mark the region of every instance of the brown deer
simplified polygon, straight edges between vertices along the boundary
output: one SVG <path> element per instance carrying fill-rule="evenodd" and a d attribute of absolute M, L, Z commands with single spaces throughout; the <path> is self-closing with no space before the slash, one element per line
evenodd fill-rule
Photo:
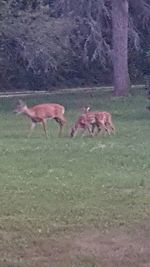
<path fill-rule="evenodd" d="M 101 131 L 101 130 L 105 130 L 110 136 L 111 133 L 115 133 L 115 127 L 112 121 L 112 117 L 111 113 L 104 111 L 102 112 L 94 112 L 95 114 L 96 126 L 98 130 L 98 132 L 97 133 Z"/>
<path fill-rule="evenodd" d="M 74 135 L 80 130 L 78 129 L 83 129 L 83 133 L 85 130 L 89 130 L 88 131 L 91 137 L 92 135 L 93 137 L 93 128 L 94 128 L 96 123 L 95 114 L 92 112 L 88 112 L 81 114 L 78 118 L 74 125 L 71 129 L 70 136 L 73 137 L 74 137 Z M 92 126 L 92 130 L 91 128 Z"/>
<path fill-rule="evenodd" d="M 115 132 L 115 128 L 112 122 L 112 117 L 110 113 L 108 112 L 94 112 L 90 111 L 90 107 L 88 106 L 89 107 L 85 107 L 83 110 L 84 113 L 79 116 L 79 117 L 72 128 L 71 127 L 71 131 L 70 136 L 72 137 L 77 133 L 79 129 L 83 129 L 83 131 L 88 130 L 88 131 L 91 137 L 92 135 L 93 137 L 95 128 L 97 128 L 97 134 L 101 131 L 102 133 L 106 132 L 110 135 L 112 131 L 113 133 Z"/>
<path fill-rule="evenodd" d="M 115 133 L 115 126 L 113 124 L 112 120 L 112 116 L 110 112 L 106 112 L 106 111 L 101 112 L 98 111 L 93 113 L 95 113 L 95 118 L 96 122 L 97 123 L 93 124 L 92 130 L 92 134 L 94 132 L 94 128 L 97 127 L 98 129 L 98 133 L 99 131 L 103 129 L 103 130 L 105 129 L 108 133 L 110 136 L 110 133 Z M 82 108 L 84 114 L 90 112 L 92 112 L 91 109 L 90 105 L 86 106 Z M 103 125 L 106 127 L 102 127 L 103 126 Z M 102 128 L 102 129 L 101 128 L 101 126 Z"/>
<path fill-rule="evenodd" d="M 30 118 L 32 122 L 30 130 L 28 137 L 31 136 L 32 133 L 34 128 L 37 123 L 41 123 L 43 127 L 45 134 L 45 135 L 47 139 L 46 120 L 49 119 L 54 119 L 59 125 L 59 136 L 61 136 L 63 127 L 66 122 L 66 120 L 64 116 L 65 109 L 63 105 L 51 103 L 46 103 L 35 105 L 29 108 L 22 100 L 19 100 L 19 102 L 15 110 L 13 111 L 19 114 L 23 113 L 24 114 Z"/>

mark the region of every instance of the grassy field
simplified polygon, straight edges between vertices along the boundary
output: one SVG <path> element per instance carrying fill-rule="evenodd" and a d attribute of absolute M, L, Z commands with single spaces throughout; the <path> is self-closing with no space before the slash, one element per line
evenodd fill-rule
<path fill-rule="evenodd" d="M 66 127 L 62 138 L 57 137 L 58 130 L 57 125 L 54 121 L 48 121 L 48 140 L 45 139 L 41 125 L 37 126 L 30 139 L 26 138 L 30 122 L 24 115 L 17 116 L 11 112 L 18 98 L 0 99 L 0 149 L 1 153 L 0 162 L 0 267 L 118 267 L 146 267 L 150 266 L 149 242 L 150 238 L 150 149 L 150 112 L 146 109 L 147 101 L 146 96 L 135 88 L 130 97 L 126 98 L 111 98 L 110 92 L 95 92 L 92 96 L 88 93 L 74 93 L 41 97 L 28 97 L 24 98 L 29 105 L 44 102 L 57 102 L 65 105 L 68 123 Z M 73 139 L 69 139 L 69 129 L 80 112 L 82 106 L 91 104 L 94 110 L 106 110 L 112 113 L 114 123 L 117 131 L 115 136 L 98 137 L 92 138 L 79 135 Z"/>

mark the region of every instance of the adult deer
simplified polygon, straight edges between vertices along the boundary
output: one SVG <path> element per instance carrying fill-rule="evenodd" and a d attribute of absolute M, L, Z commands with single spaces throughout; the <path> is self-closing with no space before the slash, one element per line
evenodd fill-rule
<path fill-rule="evenodd" d="M 63 127 L 66 122 L 66 120 L 64 116 L 65 109 L 63 105 L 51 103 L 46 103 L 35 105 L 29 108 L 22 100 L 19 100 L 19 102 L 15 110 L 13 111 L 19 114 L 22 113 L 29 117 L 30 118 L 32 122 L 30 130 L 28 137 L 31 136 L 32 133 L 34 128 L 37 123 L 41 123 L 43 127 L 45 134 L 45 135 L 47 139 L 46 120 L 49 119 L 54 119 L 59 125 L 59 136 L 61 136 Z"/>

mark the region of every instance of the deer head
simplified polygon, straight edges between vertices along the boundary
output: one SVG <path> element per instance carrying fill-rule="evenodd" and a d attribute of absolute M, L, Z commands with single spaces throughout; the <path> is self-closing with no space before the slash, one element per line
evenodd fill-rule
<path fill-rule="evenodd" d="M 15 109 L 14 110 L 15 113 L 20 114 L 24 112 L 24 111 L 27 107 L 25 103 L 25 102 L 20 99 L 19 98 L 18 103 Z"/>

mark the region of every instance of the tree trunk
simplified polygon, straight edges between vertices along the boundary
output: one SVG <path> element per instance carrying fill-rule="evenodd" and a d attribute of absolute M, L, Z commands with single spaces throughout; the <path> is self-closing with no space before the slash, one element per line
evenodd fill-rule
<path fill-rule="evenodd" d="M 128 7 L 128 0 L 112 0 L 112 15 L 113 35 L 113 61 L 114 81 L 114 94 L 117 96 L 124 96 L 128 94 L 129 88 L 129 83 L 128 62 Z"/>

